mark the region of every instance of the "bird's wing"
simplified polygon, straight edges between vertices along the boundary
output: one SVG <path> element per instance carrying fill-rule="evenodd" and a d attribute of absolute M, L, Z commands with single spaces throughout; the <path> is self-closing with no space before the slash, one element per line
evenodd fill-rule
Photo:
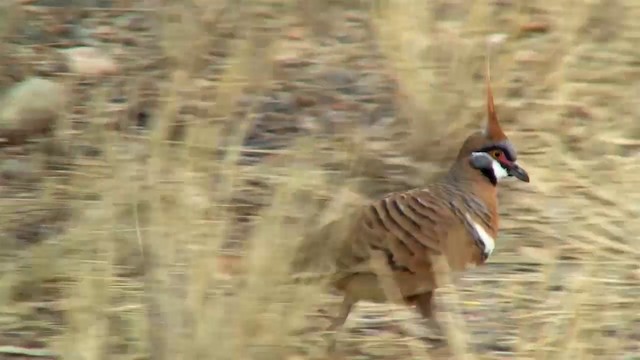
<path fill-rule="evenodd" d="M 392 193 L 363 207 L 358 215 L 358 219 L 350 229 L 351 233 L 345 240 L 347 241 L 339 258 L 339 268 L 346 270 L 357 267 L 368 260 L 369 249 L 382 250 L 387 256 L 391 269 L 402 270 L 416 273 L 429 271 L 431 262 L 430 255 L 442 255 L 442 244 L 447 238 L 449 232 L 459 221 L 440 191 L 433 191 L 427 188 Z"/>

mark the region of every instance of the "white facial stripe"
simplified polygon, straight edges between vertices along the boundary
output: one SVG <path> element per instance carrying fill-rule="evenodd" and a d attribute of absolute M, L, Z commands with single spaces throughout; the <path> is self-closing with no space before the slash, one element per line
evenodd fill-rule
<path fill-rule="evenodd" d="M 503 168 L 503 166 L 496 160 L 492 158 L 492 166 L 495 177 L 499 180 L 505 178 L 509 176 L 507 170 Z"/>
<path fill-rule="evenodd" d="M 476 157 L 477 156 L 482 156 L 486 157 L 490 159 L 492 164 L 492 168 L 494 175 L 498 181 L 505 178 L 509 177 L 509 175 L 506 169 L 504 169 L 502 165 L 496 160 L 486 153 L 484 152 L 474 152 L 473 151 L 472 156 Z"/>
<path fill-rule="evenodd" d="M 484 252 L 488 258 L 492 253 L 495 248 L 495 241 L 493 237 L 486 231 L 484 227 L 479 224 L 470 217 L 469 214 L 465 214 L 467 218 L 474 228 L 478 236 L 484 245 Z"/>

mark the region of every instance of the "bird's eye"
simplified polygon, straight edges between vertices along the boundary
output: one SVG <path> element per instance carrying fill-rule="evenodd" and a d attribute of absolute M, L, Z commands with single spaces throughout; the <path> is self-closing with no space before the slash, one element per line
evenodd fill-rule
<path fill-rule="evenodd" d="M 500 157 L 502 154 L 503 153 L 499 150 L 492 150 L 490 153 L 491 156 L 496 159 L 500 158 Z"/>

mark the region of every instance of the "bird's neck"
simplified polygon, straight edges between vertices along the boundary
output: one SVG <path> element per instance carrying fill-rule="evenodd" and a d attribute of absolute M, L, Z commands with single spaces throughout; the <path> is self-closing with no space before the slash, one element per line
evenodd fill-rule
<path fill-rule="evenodd" d="M 470 167 L 468 164 L 458 162 L 452 166 L 448 173 L 444 176 L 444 181 L 454 186 L 463 192 L 472 195 L 483 203 L 491 215 L 492 221 L 491 230 L 497 231 L 498 225 L 498 210 L 497 187 L 485 176 L 479 171 Z"/>

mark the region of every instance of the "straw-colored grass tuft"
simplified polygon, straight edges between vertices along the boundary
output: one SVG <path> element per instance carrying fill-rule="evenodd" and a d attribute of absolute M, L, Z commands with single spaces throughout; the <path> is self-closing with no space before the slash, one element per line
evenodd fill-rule
<path fill-rule="evenodd" d="M 0 356 L 100 359 L 316 359 L 324 357 L 323 330 L 339 299 L 317 285 L 288 283 L 287 264 L 302 237 L 314 224 L 341 216 L 348 207 L 386 192 L 420 186 L 448 166 L 463 139 L 484 122 L 484 73 L 488 42 L 491 47 L 492 82 L 499 118 L 519 152 L 519 161 L 531 174 L 531 184 L 505 183 L 500 190 L 501 229 L 496 254 L 485 267 L 470 271 L 437 298 L 445 306 L 450 348 L 433 349 L 420 339 L 416 318 L 407 308 L 360 303 L 338 338 L 340 351 L 348 359 L 470 358 L 593 359 L 637 359 L 640 355 L 640 267 L 639 121 L 640 5 L 631 0 L 554 2 L 550 1 L 275 1 L 93 1 L 85 7 L 41 0 L 0 4 L 1 34 L 0 84 L 5 94 L 15 84 L 33 75 L 51 78 L 70 88 L 69 105 L 52 138 L 0 149 Z M 56 49 L 85 44 L 100 48 L 118 63 L 118 74 L 99 78 L 70 73 Z"/>

